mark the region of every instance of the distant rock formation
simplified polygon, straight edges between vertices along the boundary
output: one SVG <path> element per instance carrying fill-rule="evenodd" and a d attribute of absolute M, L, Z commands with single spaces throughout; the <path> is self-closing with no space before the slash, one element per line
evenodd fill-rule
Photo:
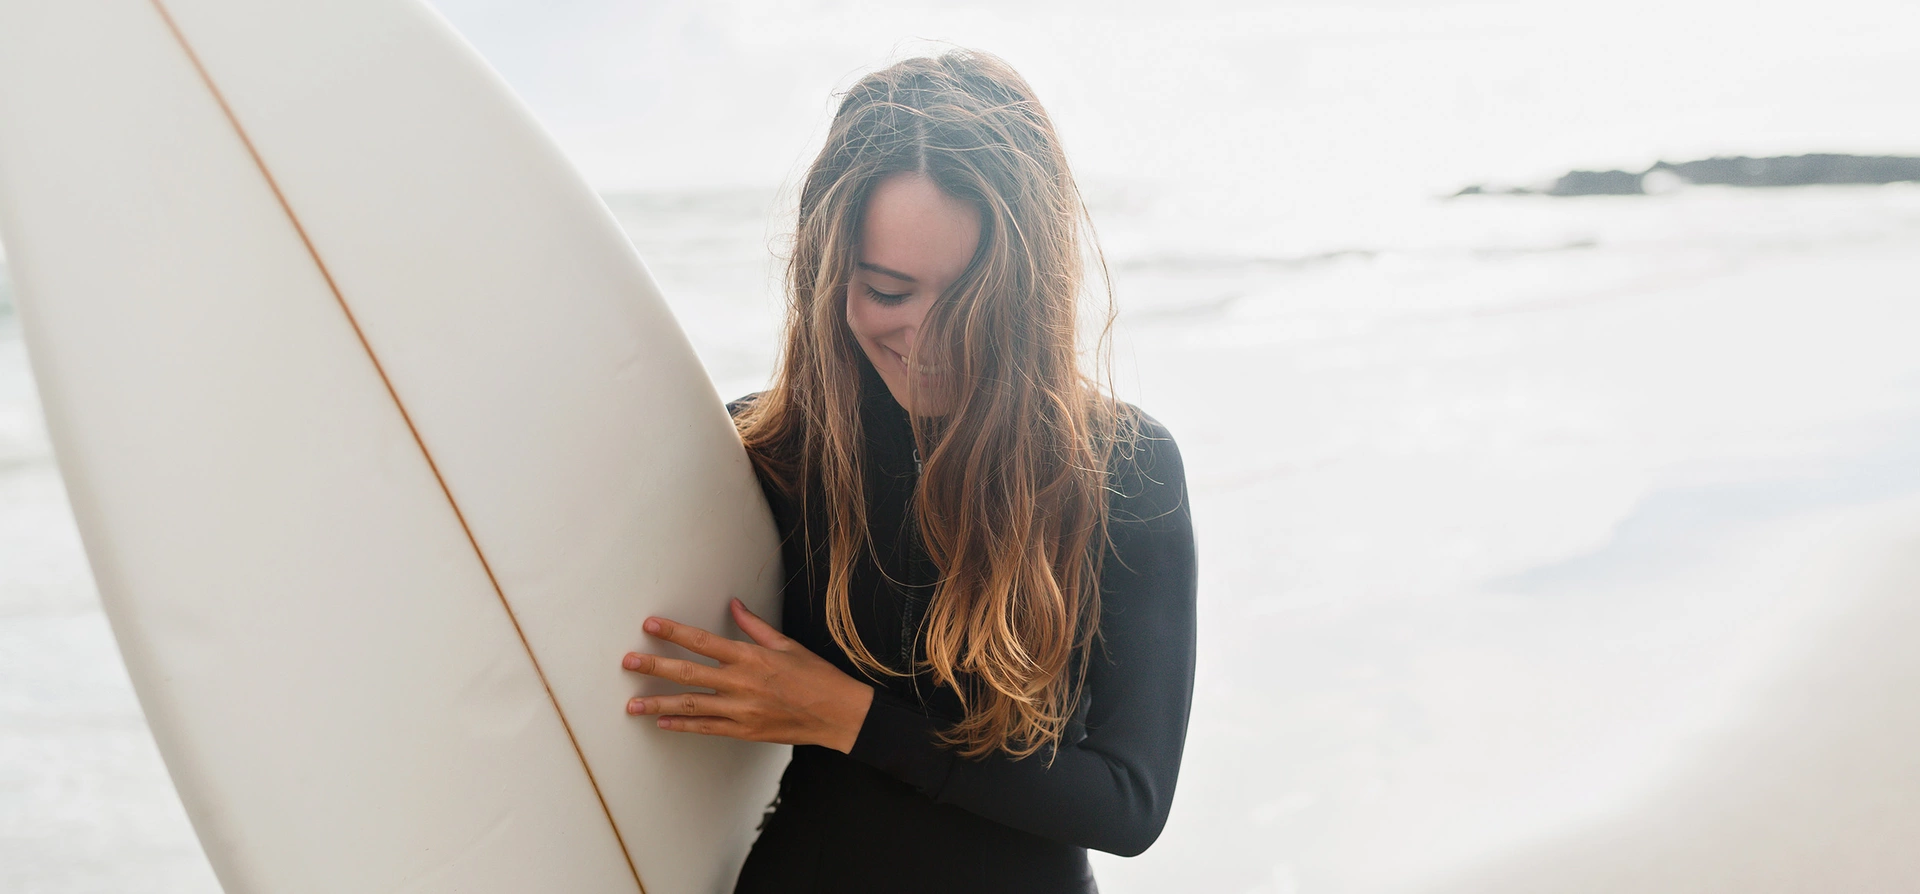
<path fill-rule="evenodd" d="M 1830 154 L 1814 154 L 1788 157 L 1758 158 L 1717 158 L 1674 164 L 1659 161 L 1651 170 L 1669 170 L 1690 184 L 1748 187 L 1766 187 L 1835 184 L 1879 184 L 1920 181 L 1920 157 L 1859 156 Z"/>
<path fill-rule="evenodd" d="M 1662 190 L 1655 185 L 1714 185 L 1753 188 L 1820 185 L 1920 182 L 1920 157 L 1811 154 L 1765 158 L 1721 157 L 1677 163 L 1662 161 L 1639 173 L 1620 171 L 1572 171 L 1544 187 L 1495 187 L 1482 184 L 1470 185 L 1455 195 L 1546 195 L 1550 196 L 1639 195 Z"/>
<path fill-rule="evenodd" d="M 1640 195 L 1645 193 L 1642 182 L 1642 175 L 1623 171 L 1614 170 L 1601 172 L 1587 171 L 1573 171 L 1559 178 L 1546 190 L 1546 194 L 1554 196 L 1600 195 Z"/>

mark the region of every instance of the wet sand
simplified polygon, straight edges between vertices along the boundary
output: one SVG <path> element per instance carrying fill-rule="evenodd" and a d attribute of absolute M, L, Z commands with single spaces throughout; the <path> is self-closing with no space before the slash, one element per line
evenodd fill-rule
<path fill-rule="evenodd" d="M 1799 643 L 1778 670 L 1751 685 L 1734 717 L 1642 796 L 1610 813 L 1467 871 L 1445 884 L 1410 889 L 1443 894 L 1604 894 L 1664 892 L 1766 894 L 1905 891 L 1920 878 L 1920 699 L 1920 502 L 1908 500 L 1860 510 L 1832 522 L 1806 549 L 1785 586 L 1808 610 L 1791 631 Z"/>

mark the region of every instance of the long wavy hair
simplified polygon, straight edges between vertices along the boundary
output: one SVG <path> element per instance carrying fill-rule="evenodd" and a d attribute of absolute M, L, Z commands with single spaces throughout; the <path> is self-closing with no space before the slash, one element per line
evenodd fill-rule
<path fill-rule="evenodd" d="M 1100 566 L 1108 545 L 1106 475 L 1120 415 L 1101 380 L 1114 312 L 1091 223 L 1051 121 L 1025 81 L 1005 62 L 980 52 L 956 51 L 904 61 L 860 79 L 843 96 L 823 147 L 804 178 L 788 272 L 785 344 L 773 383 L 737 420 L 743 440 L 763 475 L 800 500 L 824 500 L 828 565 L 825 612 L 831 636 L 860 667 L 880 675 L 925 673 L 958 693 L 966 714 L 943 735 L 969 757 L 1002 750 L 1018 758 L 1059 743 L 1084 685 L 1084 662 L 1074 659 L 1097 635 Z M 913 415 L 914 438 L 925 461 L 913 512 L 919 535 L 939 573 L 926 618 L 923 666 L 890 668 L 859 641 L 847 593 L 854 567 L 874 547 L 867 526 L 859 404 L 861 348 L 846 325 L 846 298 L 858 256 L 863 208 L 877 183 L 902 172 L 918 173 L 980 212 L 979 246 L 966 271 L 932 305 L 916 339 L 914 364 L 942 369 L 952 392 L 941 416 Z M 1104 315 L 1083 353 L 1076 312 L 1085 299 L 1103 299 Z M 1102 268 L 1096 289 L 1087 275 L 1089 262 Z"/>

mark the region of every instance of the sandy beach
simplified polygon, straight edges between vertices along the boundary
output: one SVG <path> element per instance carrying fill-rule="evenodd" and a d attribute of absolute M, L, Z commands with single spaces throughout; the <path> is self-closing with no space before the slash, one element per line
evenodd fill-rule
<path fill-rule="evenodd" d="M 1140 364 L 1143 383 L 1210 374 L 1239 387 L 1147 398 L 1189 442 L 1190 464 L 1211 471 L 1197 497 L 1206 570 L 1202 700 L 1174 827 L 1146 858 L 1109 864 L 1117 891 L 1175 887 L 1192 865 L 1208 866 L 1225 890 L 1280 892 L 1414 890 L 1618 813 L 1688 774 L 1687 761 L 1749 716 L 1794 723 L 1799 709 L 1754 694 L 1826 640 L 1808 618 L 1866 603 L 1887 585 L 1861 590 L 1852 575 L 1823 583 L 1799 558 L 1871 529 L 1880 544 L 1920 531 L 1879 507 L 1920 490 L 1912 459 L 1920 450 L 1920 363 L 1901 345 L 1917 323 L 1915 239 L 1908 223 L 1867 244 L 1785 236 L 1788 204 L 1817 217 L 1818 195 L 1760 197 L 1698 196 L 1667 206 L 1589 203 L 1595 249 L 1480 257 L 1475 265 L 1363 264 L 1324 274 L 1266 314 L 1250 310 Z M 1406 303 L 1360 321 L 1361 301 Z M 1809 873 L 1829 865 L 1817 850 L 1800 852 Z"/>
<path fill-rule="evenodd" d="M 1780 642 L 1782 665 L 1760 676 L 1742 691 L 1728 719 L 1629 803 L 1424 890 L 1470 892 L 1605 892 L 1638 891 L 1732 892 L 1905 891 L 1920 874 L 1920 764 L 1912 757 L 1920 728 L 1920 654 L 1911 644 L 1920 623 L 1920 501 L 1908 498 L 1869 508 L 1817 515 L 1794 532 L 1773 535 L 1775 586 L 1755 593 L 1792 602 L 1794 618 L 1771 635 Z"/>

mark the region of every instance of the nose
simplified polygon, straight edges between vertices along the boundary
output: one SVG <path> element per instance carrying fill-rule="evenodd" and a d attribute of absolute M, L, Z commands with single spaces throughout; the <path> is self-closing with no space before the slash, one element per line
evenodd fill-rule
<path fill-rule="evenodd" d="M 889 333 L 888 341 L 903 354 L 910 357 L 918 339 L 918 331 L 922 315 L 914 313 L 908 308 L 887 308 L 882 318 L 884 322 L 884 330 Z"/>

